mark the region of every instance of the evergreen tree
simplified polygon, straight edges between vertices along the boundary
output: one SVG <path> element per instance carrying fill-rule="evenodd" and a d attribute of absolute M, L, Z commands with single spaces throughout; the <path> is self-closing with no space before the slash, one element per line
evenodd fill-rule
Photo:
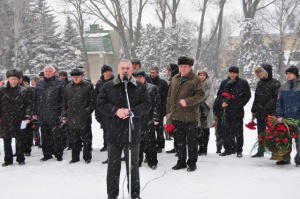
<path fill-rule="evenodd" d="M 242 28 L 241 35 L 242 39 L 238 61 L 238 65 L 240 68 L 240 76 L 243 77 L 248 80 L 249 84 L 253 87 L 256 84 L 257 80 L 256 80 L 254 75 L 253 74 L 253 68 L 257 65 L 266 62 L 270 62 L 270 53 L 263 40 L 263 35 L 261 31 L 258 27 L 254 19 L 246 19 L 246 20 L 242 22 L 241 26 Z"/>
<path fill-rule="evenodd" d="M 62 42 L 60 46 L 59 52 L 56 56 L 56 59 L 58 63 L 58 67 L 62 70 L 70 71 L 71 69 L 76 67 L 79 65 L 85 66 L 84 56 L 80 55 L 78 57 L 75 53 L 76 50 L 81 50 L 79 51 L 83 52 L 82 46 L 79 36 L 78 38 L 78 33 L 76 28 L 74 28 L 71 18 L 68 15 L 62 39 Z"/>
<path fill-rule="evenodd" d="M 56 31 L 58 26 L 56 20 L 55 22 L 55 17 L 50 8 L 47 4 L 46 0 L 38 0 L 36 3 L 32 4 L 30 11 L 32 14 L 34 21 L 32 25 L 31 23 L 30 35 L 26 38 L 21 41 L 21 48 L 24 50 L 21 52 L 25 52 L 20 59 L 24 65 L 24 70 L 28 70 L 32 73 L 37 73 L 43 69 L 47 64 L 57 64 L 58 60 L 56 60 L 57 56 L 56 56 L 59 52 L 59 46 L 61 42 L 59 35 Z"/>
<path fill-rule="evenodd" d="M 136 51 L 137 57 L 141 59 L 142 67 L 146 70 L 150 70 L 150 68 L 155 66 L 163 69 L 167 65 L 171 63 L 176 63 L 179 56 L 184 55 L 192 56 L 192 44 L 193 36 L 188 23 L 184 23 L 186 24 L 180 24 L 175 27 L 171 27 L 164 29 L 155 27 L 150 24 L 143 28 L 140 41 Z"/>

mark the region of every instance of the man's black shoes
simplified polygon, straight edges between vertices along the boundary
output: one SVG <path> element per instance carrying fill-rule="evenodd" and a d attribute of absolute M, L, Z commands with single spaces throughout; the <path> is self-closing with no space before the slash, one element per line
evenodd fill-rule
<path fill-rule="evenodd" d="M 277 160 L 276 165 L 284 165 L 291 164 L 291 162 L 289 161 L 278 161 Z"/>
<path fill-rule="evenodd" d="M 72 160 L 68 162 L 71 164 L 78 162 L 79 162 L 79 160 L 75 160 L 72 159 Z"/>
<path fill-rule="evenodd" d="M 231 155 L 231 152 L 227 152 L 225 149 L 225 151 L 219 154 L 219 156 L 224 156 Z"/>
<path fill-rule="evenodd" d="M 57 160 L 58 161 L 62 161 L 64 159 L 62 157 L 58 157 Z"/>
<path fill-rule="evenodd" d="M 43 158 L 39 160 L 42 162 L 46 161 L 53 158 L 51 157 L 43 157 Z"/>
<path fill-rule="evenodd" d="M 197 168 L 197 166 L 195 165 L 191 166 L 189 166 L 187 170 L 188 172 L 192 172 L 196 170 Z"/>
<path fill-rule="evenodd" d="M 101 163 L 103 164 L 108 164 L 108 160 L 106 160 Z"/>
<path fill-rule="evenodd" d="M 177 170 L 187 168 L 187 164 L 177 164 L 171 168 L 174 170 Z"/>
<path fill-rule="evenodd" d="M 242 153 L 240 152 L 238 152 L 237 155 L 238 159 L 239 158 L 243 157 Z"/>
<path fill-rule="evenodd" d="M 2 167 L 6 167 L 13 164 L 12 162 L 4 162 L 2 165 Z"/>
<path fill-rule="evenodd" d="M 174 148 L 171 150 L 166 151 L 166 153 L 175 153 L 175 151 L 176 153 L 175 148 Z"/>
<path fill-rule="evenodd" d="M 264 154 L 260 153 L 257 153 L 251 156 L 253 158 L 261 157 L 264 157 Z"/>
<path fill-rule="evenodd" d="M 25 165 L 25 162 L 23 161 L 19 162 L 18 164 L 21 166 Z"/>
<path fill-rule="evenodd" d="M 100 149 L 100 153 L 101 152 L 107 151 L 107 146 L 104 146 L 104 147 Z"/>

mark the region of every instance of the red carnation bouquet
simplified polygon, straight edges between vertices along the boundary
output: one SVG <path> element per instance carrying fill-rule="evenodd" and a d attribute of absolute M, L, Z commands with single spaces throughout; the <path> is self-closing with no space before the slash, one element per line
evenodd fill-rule
<path fill-rule="evenodd" d="M 225 101 L 227 104 L 230 100 L 235 99 L 235 96 L 230 94 L 227 92 L 223 92 L 222 91 L 221 96 L 225 97 Z M 221 118 L 221 123 L 224 124 L 226 123 L 226 108 L 223 109 L 223 114 Z"/>
<path fill-rule="evenodd" d="M 172 124 L 172 120 L 173 119 L 169 118 L 166 123 L 166 124 L 163 125 L 163 126 L 165 130 L 165 132 L 166 130 L 171 138 L 173 135 L 173 131 L 175 128 L 176 127 Z"/>
<path fill-rule="evenodd" d="M 248 124 L 245 124 L 245 126 L 251 130 L 255 130 L 257 128 L 254 126 L 257 126 L 257 123 L 254 122 L 255 118 L 253 116 L 251 120 Z"/>
<path fill-rule="evenodd" d="M 261 153 L 268 151 L 272 152 L 277 160 L 281 160 L 283 155 L 290 151 L 291 149 L 292 142 L 292 138 L 296 138 L 298 136 L 293 132 L 295 132 L 295 128 L 299 125 L 299 120 L 294 119 L 290 118 L 283 119 L 283 123 L 278 123 L 277 120 L 276 116 L 268 115 L 267 119 L 267 123 L 268 127 L 265 131 L 258 136 L 258 141 L 259 149 Z"/>

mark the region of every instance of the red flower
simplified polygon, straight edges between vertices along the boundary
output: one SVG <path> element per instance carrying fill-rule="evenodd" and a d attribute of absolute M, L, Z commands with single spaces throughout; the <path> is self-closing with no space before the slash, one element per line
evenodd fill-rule
<path fill-rule="evenodd" d="M 272 134 L 277 135 L 278 133 L 278 131 L 274 131 L 274 133 Z"/>
<path fill-rule="evenodd" d="M 224 92 L 220 94 L 224 97 L 225 97 L 230 100 L 231 98 L 230 94 L 226 92 Z"/>
<path fill-rule="evenodd" d="M 292 138 L 296 138 L 297 136 L 294 132 L 292 135 Z"/>
<path fill-rule="evenodd" d="M 267 137 L 269 138 L 267 139 L 272 139 L 274 137 L 271 135 Z"/>
<path fill-rule="evenodd" d="M 231 95 L 227 92 L 222 92 L 221 95 L 222 96 L 228 99 L 228 100 L 233 99 L 236 97 L 233 95 Z"/>
<path fill-rule="evenodd" d="M 258 139 L 259 142 L 262 142 L 262 138 L 260 136 Z"/>
<path fill-rule="evenodd" d="M 164 124 L 163 126 L 167 132 L 170 132 L 174 130 L 175 128 L 176 127 L 172 124 Z"/>
<path fill-rule="evenodd" d="M 283 141 L 286 145 L 287 144 L 289 140 L 287 139 L 289 138 L 284 138 Z"/>
<path fill-rule="evenodd" d="M 279 142 L 280 140 L 280 138 L 276 138 L 275 141 L 275 142 Z"/>
<path fill-rule="evenodd" d="M 247 123 L 249 124 L 245 124 L 246 127 L 252 130 L 257 129 L 255 127 L 257 124 L 256 123 L 252 121 L 252 122 Z"/>
<path fill-rule="evenodd" d="M 212 124 L 212 128 L 213 127 L 217 126 L 217 122 L 215 122 Z"/>

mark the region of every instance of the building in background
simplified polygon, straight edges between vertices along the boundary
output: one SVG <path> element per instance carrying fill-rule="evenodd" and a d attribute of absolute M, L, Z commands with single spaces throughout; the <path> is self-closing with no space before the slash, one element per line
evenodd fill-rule
<path fill-rule="evenodd" d="M 90 25 L 90 30 L 86 32 L 85 37 L 85 47 L 87 51 L 90 70 L 90 75 L 92 83 L 95 84 L 101 75 L 101 66 L 104 64 L 108 64 L 112 67 L 114 72 L 117 72 L 117 65 L 119 62 L 121 56 L 120 53 L 122 48 L 121 41 L 117 32 L 113 30 L 105 30 L 97 24 L 92 24 L 94 25 Z"/>

